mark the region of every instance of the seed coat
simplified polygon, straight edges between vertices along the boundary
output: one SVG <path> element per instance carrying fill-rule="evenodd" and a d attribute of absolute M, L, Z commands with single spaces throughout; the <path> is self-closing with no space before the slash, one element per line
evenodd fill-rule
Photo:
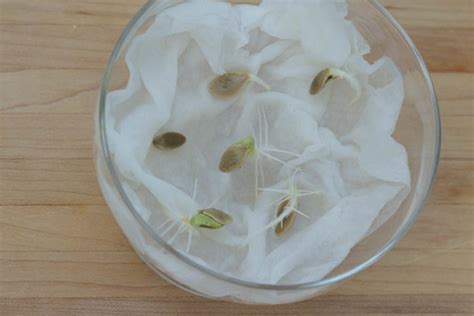
<path fill-rule="evenodd" d="M 153 138 L 153 145 L 157 148 L 163 150 L 171 150 L 176 149 L 180 147 L 186 143 L 186 137 L 183 135 L 179 133 L 175 132 L 166 132 L 168 133 L 161 134 Z"/>

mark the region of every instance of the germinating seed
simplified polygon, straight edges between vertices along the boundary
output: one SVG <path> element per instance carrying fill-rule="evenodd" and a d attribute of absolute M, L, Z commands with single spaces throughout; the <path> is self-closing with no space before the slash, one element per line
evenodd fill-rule
<path fill-rule="evenodd" d="M 211 94 L 215 96 L 222 97 L 227 97 L 236 95 L 246 84 L 250 80 L 250 76 L 246 73 L 230 72 L 218 76 L 211 81 L 208 87 Z"/>
<path fill-rule="evenodd" d="M 321 71 L 316 75 L 311 84 L 310 89 L 310 95 L 314 95 L 320 92 L 326 85 L 330 80 L 336 79 L 340 78 L 339 72 L 337 69 L 331 68 L 326 68 Z"/>
<path fill-rule="evenodd" d="M 252 81 L 258 84 L 267 90 L 270 90 L 271 88 L 268 84 L 261 79 L 254 75 L 250 73 L 240 72 L 230 72 L 220 75 L 215 78 L 209 83 L 208 87 L 210 94 L 216 97 L 229 97 L 237 95 L 248 83 Z"/>
<path fill-rule="evenodd" d="M 153 144 L 156 148 L 164 150 L 172 150 L 180 147 L 186 143 L 186 137 L 183 135 L 179 133 L 175 132 L 168 132 L 154 137 L 153 140 Z"/>
<path fill-rule="evenodd" d="M 203 209 L 198 211 L 195 215 L 191 217 L 190 222 L 191 226 L 202 228 L 217 229 L 222 227 L 233 222 L 232 217 L 226 213 L 220 210 L 213 208 L 209 208 L 207 209 Z"/>
<path fill-rule="evenodd" d="M 220 171 L 227 173 L 231 172 L 242 167 L 245 163 L 250 153 L 254 151 L 255 146 L 255 142 L 253 137 L 248 137 L 236 143 L 235 143 L 226 149 L 221 158 L 219 166 Z"/>
<path fill-rule="evenodd" d="M 275 230 L 275 235 L 280 236 L 284 233 L 290 228 L 294 221 L 296 216 L 296 213 L 292 211 L 289 215 L 283 218 L 281 222 L 276 225 Z M 277 217 L 280 216 L 285 209 L 288 205 L 289 203 L 289 199 L 285 199 L 284 201 L 280 203 L 277 209 Z"/>

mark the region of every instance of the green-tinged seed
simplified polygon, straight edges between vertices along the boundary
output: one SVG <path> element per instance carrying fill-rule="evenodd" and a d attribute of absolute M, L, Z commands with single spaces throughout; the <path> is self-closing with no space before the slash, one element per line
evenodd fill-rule
<path fill-rule="evenodd" d="M 190 218 L 190 224 L 195 227 L 213 229 L 217 229 L 222 227 L 233 222 L 232 217 L 224 212 L 214 208 L 199 210 L 195 215 Z"/>
<path fill-rule="evenodd" d="M 311 95 L 315 95 L 321 91 L 326 85 L 329 81 L 335 79 L 340 78 L 340 77 L 337 73 L 336 75 L 336 70 L 332 68 L 326 68 L 321 71 L 316 75 L 311 84 L 310 89 L 310 93 Z"/>
<path fill-rule="evenodd" d="M 180 147 L 185 144 L 186 140 L 185 136 L 179 133 L 173 132 L 168 132 L 154 137 L 153 141 L 153 145 L 159 149 L 166 150 L 172 150 Z"/>
<path fill-rule="evenodd" d="M 228 173 L 240 168 L 244 165 L 248 158 L 249 154 L 253 152 L 255 145 L 253 137 L 248 137 L 236 143 L 235 143 L 226 149 L 221 158 L 219 166 L 219 170 L 222 172 Z"/>
<path fill-rule="evenodd" d="M 246 161 L 248 157 L 249 149 L 248 147 L 242 144 L 234 144 L 229 147 L 224 153 L 221 159 L 219 166 L 220 171 L 227 173 L 242 167 Z"/>
<path fill-rule="evenodd" d="M 214 96 L 221 97 L 228 97 L 236 95 L 246 84 L 250 79 L 249 74 L 245 73 L 234 72 L 230 72 L 218 76 L 212 80 L 209 84 L 208 88 L 210 93 Z"/>
<path fill-rule="evenodd" d="M 290 228 L 294 221 L 296 216 L 296 214 L 293 210 L 289 215 L 283 218 L 281 222 L 276 225 L 275 230 L 275 235 L 280 236 L 284 233 Z M 280 203 L 277 209 L 277 217 L 280 216 L 285 209 L 288 205 L 289 203 L 289 199 L 285 199 L 284 201 Z"/>

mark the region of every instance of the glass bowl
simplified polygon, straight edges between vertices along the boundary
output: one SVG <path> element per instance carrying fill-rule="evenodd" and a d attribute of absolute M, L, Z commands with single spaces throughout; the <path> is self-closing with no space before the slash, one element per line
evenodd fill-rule
<path fill-rule="evenodd" d="M 109 141 L 105 126 L 106 101 L 109 92 L 126 86 L 129 74 L 125 62 L 125 53 L 132 40 L 148 28 L 156 14 L 184 0 L 160 1 L 156 0 L 147 2 L 131 21 L 119 39 L 108 63 L 100 90 L 97 117 L 96 150 L 96 162 L 98 179 L 106 201 L 131 244 L 139 255 L 151 268 L 168 281 L 190 292 L 210 298 L 253 304 L 279 304 L 300 301 L 325 292 L 347 280 L 377 261 L 395 246 L 409 230 L 422 208 L 431 188 L 438 164 L 440 148 L 440 120 L 435 92 L 426 66 L 420 54 L 409 37 L 392 15 L 376 0 L 349 0 L 349 18 L 366 39 L 371 48 L 371 53 L 366 57 L 370 62 L 386 55 L 394 61 L 403 75 L 406 94 L 394 136 L 407 149 L 411 178 L 411 191 L 396 213 L 373 233 L 357 244 L 342 263 L 328 275 L 322 279 L 300 284 L 290 284 L 280 285 L 255 283 L 230 277 L 211 270 L 177 251 L 157 234 L 138 213 L 131 198 L 126 194 L 109 149 Z M 258 1 L 240 1 L 233 2 L 254 3 Z"/>

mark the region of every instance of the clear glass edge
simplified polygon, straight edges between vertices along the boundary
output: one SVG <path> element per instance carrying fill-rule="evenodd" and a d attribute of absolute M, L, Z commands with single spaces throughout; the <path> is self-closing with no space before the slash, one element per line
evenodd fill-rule
<path fill-rule="evenodd" d="M 281 285 L 275 284 L 256 283 L 235 278 L 219 273 L 202 266 L 179 252 L 157 235 L 141 217 L 127 196 L 119 180 L 111 155 L 107 139 L 106 130 L 105 109 L 108 84 L 112 67 L 129 35 L 155 1 L 149 0 L 132 19 L 122 33 L 110 57 L 100 86 L 99 105 L 99 122 L 101 146 L 111 177 L 123 201 L 136 219 L 153 238 L 158 243 L 177 258 L 195 269 L 227 282 L 235 283 L 237 285 L 258 289 L 287 291 L 285 290 L 300 290 L 328 286 L 349 278 L 372 265 L 380 259 L 400 242 L 411 228 L 422 209 L 432 189 L 433 183 L 436 176 L 440 156 L 441 140 L 441 127 L 437 97 L 432 80 L 427 67 L 420 53 L 406 32 L 395 18 L 376 0 L 369 0 L 369 2 L 389 20 L 401 35 L 413 53 L 428 85 L 435 117 L 435 153 L 431 179 L 429 187 L 423 194 L 423 198 L 417 210 L 410 215 L 405 224 L 381 249 L 378 253 L 362 263 L 340 274 L 319 280 L 305 283 Z M 168 8 L 164 6 L 162 10 Z"/>

